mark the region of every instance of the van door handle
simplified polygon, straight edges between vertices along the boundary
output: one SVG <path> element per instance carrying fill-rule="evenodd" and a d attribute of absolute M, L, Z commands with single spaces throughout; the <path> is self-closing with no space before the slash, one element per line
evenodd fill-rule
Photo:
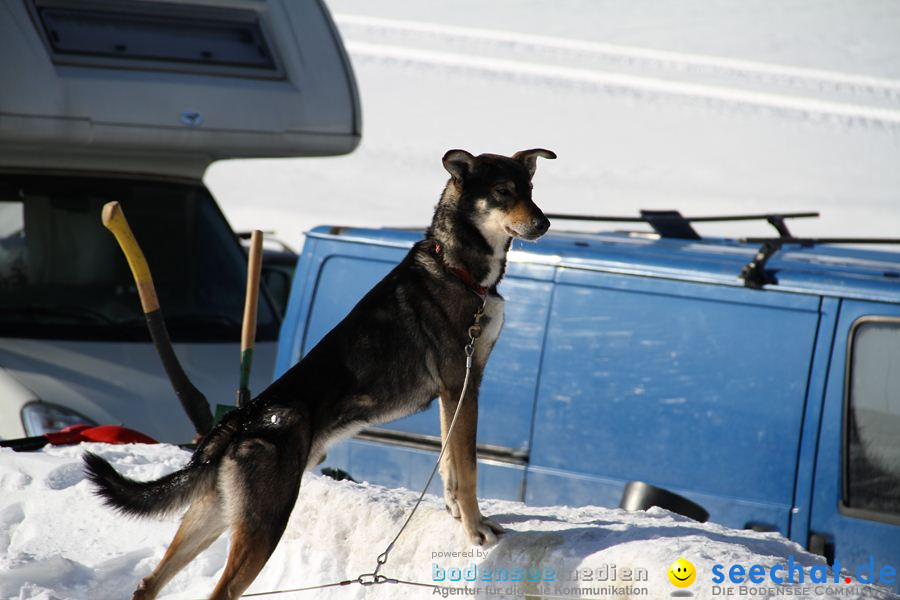
<path fill-rule="evenodd" d="M 833 566 L 835 557 L 835 548 L 833 539 L 830 535 L 818 533 L 811 533 L 809 537 L 808 547 L 809 551 L 824 557 L 829 566 Z"/>
<path fill-rule="evenodd" d="M 773 532 L 780 531 L 776 525 L 767 523 L 757 522 L 748 522 L 744 525 L 744 529 L 753 531 L 758 532 Z"/>

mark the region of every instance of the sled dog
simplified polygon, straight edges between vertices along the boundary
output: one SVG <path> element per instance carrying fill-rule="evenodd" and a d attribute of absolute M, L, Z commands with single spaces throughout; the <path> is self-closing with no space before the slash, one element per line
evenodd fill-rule
<path fill-rule="evenodd" d="M 120 475 L 107 461 L 92 453 L 84 454 L 87 474 L 105 503 L 126 514 L 138 516 L 160 515 L 188 507 L 162 561 L 134 592 L 133 600 L 152 600 L 179 570 L 230 527 L 232 538 L 225 569 L 210 598 L 233 599 L 240 597 L 261 570 L 280 539 L 298 495 L 303 472 L 319 463 L 330 444 L 352 435 L 368 425 L 386 422 L 421 410 L 440 397 L 441 431 L 447 447 L 440 466 L 447 509 L 460 522 L 471 544 L 492 545 L 504 528 L 481 514 L 476 496 L 476 431 L 478 392 L 485 364 L 502 328 L 504 300 L 495 289 L 506 271 L 507 252 L 514 237 L 534 241 L 546 232 L 551 224 L 532 199 L 532 181 L 538 157 L 556 158 L 551 150 L 533 149 L 515 153 L 512 157 L 455 150 L 445 153 L 442 163 L 451 176 L 444 189 L 425 237 L 414 245 L 401 263 L 360 300 L 353 310 L 300 361 L 245 406 L 228 414 L 199 444 L 186 467 L 154 481 L 138 482 Z M 469 383 L 452 437 L 446 442 L 448 428 L 458 404 L 466 370 L 464 350 L 476 310 L 483 305 L 482 334 L 476 340 Z"/>

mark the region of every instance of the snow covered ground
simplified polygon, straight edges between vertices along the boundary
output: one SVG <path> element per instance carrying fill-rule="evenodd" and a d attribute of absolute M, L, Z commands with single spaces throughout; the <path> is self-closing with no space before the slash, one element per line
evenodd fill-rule
<path fill-rule="evenodd" d="M 530 507 L 506 501 L 482 501 L 482 509 L 509 529 L 498 545 L 481 555 L 446 557 L 446 553 L 474 553 L 440 499 L 429 495 L 396 546 L 382 572 L 395 579 L 432 583 L 434 564 L 445 571 L 477 567 L 478 582 L 443 582 L 451 588 L 481 588 L 478 598 L 522 597 L 527 590 L 529 598 L 668 598 L 674 590 L 665 573 L 676 558 L 687 558 L 697 568 L 697 580 L 687 589 L 698 599 L 715 598 L 711 572 L 714 564 L 770 567 L 788 564 L 788 556 L 805 567 L 805 585 L 780 585 L 782 593 L 810 588 L 810 597 L 835 597 L 900 598 L 881 587 L 841 583 L 818 586 L 809 583 L 811 568 L 823 561 L 776 534 L 733 530 L 712 524 L 700 524 L 657 508 L 641 514 L 595 507 Z M 0 451 L 0 598 L 22 600 L 116 600 L 129 597 L 132 589 L 159 561 L 176 528 L 177 518 L 138 520 L 118 516 L 94 498 L 81 470 L 80 455 L 87 448 L 107 458 L 124 474 L 141 479 L 156 478 L 185 464 L 188 453 L 170 445 L 89 446 L 54 448 L 32 454 Z M 372 571 L 377 557 L 402 523 L 417 497 L 414 492 L 332 480 L 308 474 L 283 540 L 248 593 L 290 589 L 344 580 Z M 228 538 L 221 538 L 177 576 L 160 597 L 171 600 L 205 598 L 221 574 L 227 552 Z M 366 588 L 357 586 L 261 597 L 265 598 L 387 599 L 436 597 L 440 589 L 385 584 Z M 543 580 L 541 593 L 522 582 L 485 583 L 482 578 L 487 569 L 539 569 Z M 627 582 L 625 574 L 629 568 L 635 580 L 645 572 L 646 580 Z M 573 580 L 576 568 L 582 580 Z M 546 580 L 552 568 L 554 581 Z"/>
<path fill-rule="evenodd" d="M 408 0 L 328 0 L 354 65 L 362 98 L 364 131 L 361 147 L 348 157 L 291 160 L 227 161 L 212 166 L 205 179 L 236 229 L 269 228 L 296 248 L 301 242 L 301 232 L 317 224 L 425 226 L 447 176 L 439 160 L 448 148 L 505 153 L 541 145 L 557 152 L 559 160 L 540 162 L 534 196 L 545 211 L 634 216 L 639 209 L 680 209 L 685 215 L 818 210 L 822 218 L 793 222 L 798 235 L 896 236 L 900 230 L 900 30 L 900 4 L 887 0 L 853 3 L 840 0 L 747 3 L 740 0 L 694 0 L 679 2 L 588 0 L 460 0 L 451 4 Z M 698 226 L 702 235 L 771 235 L 771 230 L 761 223 Z"/>

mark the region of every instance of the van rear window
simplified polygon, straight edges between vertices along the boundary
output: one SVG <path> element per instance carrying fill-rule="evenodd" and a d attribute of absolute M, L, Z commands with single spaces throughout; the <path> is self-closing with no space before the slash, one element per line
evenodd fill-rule
<path fill-rule="evenodd" d="M 246 259 L 237 239 L 206 189 L 199 185 L 124 178 L 0 175 L 0 336 L 25 338 L 140 341 L 149 340 L 137 291 L 125 259 L 112 234 L 101 225 L 100 214 L 105 202 L 119 200 L 150 267 L 170 334 L 175 342 L 239 342 L 246 276 Z M 277 340 L 279 321 L 265 296 L 260 297 L 257 340 Z"/>
<path fill-rule="evenodd" d="M 900 320 L 883 318 L 860 322 L 854 329 L 851 345 L 846 431 L 846 474 L 845 503 L 850 507 L 900 516 L 900 422 Z"/>

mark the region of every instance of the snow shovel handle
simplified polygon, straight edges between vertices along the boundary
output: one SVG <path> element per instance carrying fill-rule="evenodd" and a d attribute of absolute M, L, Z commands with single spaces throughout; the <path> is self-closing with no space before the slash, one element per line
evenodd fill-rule
<path fill-rule="evenodd" d="M 241 337 L 240 374 L 239 386 L 236 396 L 236 404 L 240 407 L 247 403 L 250 398 L 249 380 L 252 363 L 253 349 L 256 334 L 259 291 L 261 272 L 263 233 L 259 230 L 253 230 L 250 240 L 248 263 L 248 274 Z"/>
<path fill-rule="evenodd" d="M 133 275 L 152 340 L 174 390 L 197 433 L 203 435 L 211 430 L 213 421 L 208 402 L 203 394 L 190 382 L 175 353 L 164 321 L 148 264 L 118 202 L 112 201 L 104 205 L 101 216 L 103 225 L 113 233 L 123 252 Z"/>
<path fill-rule="evenodd" d="M 118 202 L 113 201 L 105 204 L 103 208 L 101 217 L 103 225 L 113 233 L 123 252 L 133 275 L 138 291 L 144 314 L 159 310 L 160 306 L 147 261 L 130 227 Z"/>

